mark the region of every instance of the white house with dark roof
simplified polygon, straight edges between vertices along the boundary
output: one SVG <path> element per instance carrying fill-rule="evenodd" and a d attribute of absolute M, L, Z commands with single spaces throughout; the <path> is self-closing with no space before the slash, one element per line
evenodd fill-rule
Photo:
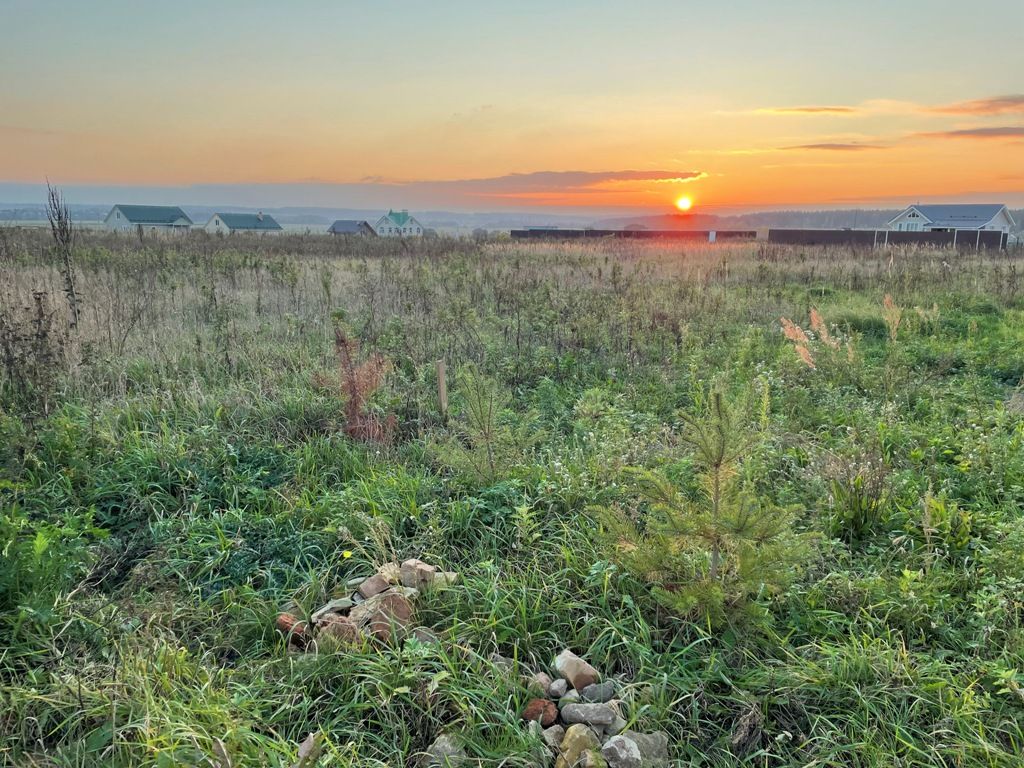
<path fill-rule="evenodd" d="M 377 234 L 372 226 L 366 220 L 336 220 L 328 230 L 328 234 L 339 236 L 362 236 L 375 237 Z"/>
<path fill-rule="evenodd" d="M 371 225 L 369 221 L 363 221 L 359 219 L 339 219 L 330 225 L 332 226 L 327 230 L 329 234 L 356 234 L 359 236 L 369 238 L 377 238 L 377 233 Z"/>
<path fill-rule="evenodd" d="M 259 212 L 254 214 L 250 213 L 219 213 L 213 215 L 205 226 L 205 231 L 212 233 L 230 234 L 237 233 L 277 234 L 284 230 L 272 216 Z"/>
<path fill-rule="evenodd" d="M 373 227 L 378 236 L 387 237 L 415 237 L 424 235 L 424 228 L 421 223 L 409 214 L 408 210 L 397 211 L 391 210 L 377 221 Z"/>
<path fill-rule="evenodd" d="M 888 222 L 887 227 L 895 231 L 955 231 L 959 230 L 980 231 L 985 230 L 1009 233 L 1015 224 L 1005 204 L 929 204 L 910 206 Z"/>
<path fill-rule="evenodd" d="M 155 206 L 118 204 L 113 207 L 104 220 L 106 228 L 114 231 L 133 232 L 138 230 L 157 232 L 186 232 L 192 227 L 193 221 L 177 206 Z"/>

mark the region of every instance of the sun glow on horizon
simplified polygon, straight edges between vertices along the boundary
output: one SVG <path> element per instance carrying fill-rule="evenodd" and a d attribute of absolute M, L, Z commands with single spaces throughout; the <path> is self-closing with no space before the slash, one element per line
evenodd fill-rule
<path fill-rule="evenodd" d="M 688 196 L 681 196 L 676 200 L 675 205 L 677 209 L 684 212 L 688 211 L 692 208 L 693 204 L 693 200 Z"/>

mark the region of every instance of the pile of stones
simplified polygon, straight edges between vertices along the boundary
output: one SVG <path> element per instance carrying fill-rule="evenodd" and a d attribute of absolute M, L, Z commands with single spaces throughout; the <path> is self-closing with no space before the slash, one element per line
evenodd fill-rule
<path fill-rule="evenodd" d="M 278 614 L 276 623 L 277 629 L 286 636 L 291 647 L 303 650 L 332 648 L 347 645 L 361 645 L 368 637 L 383 642 L 400 642 L 411 635 L 423 642 L 436 642 L 437 638 L 427 627 L 414 627 L 414 602 L 422 590 L 455 584 L 459 574 L 442 571 L 418 559 L 408 559 L 400 563 L 393 562 L 385 563 L 372 576 L 355 578 L 347 581 L 343 595 L 328 602 L 312 613 L 308 622 L 287 611 Z"/>
<path fill-rule="evenodd" d="M 643 733 L 628 730 L 624 710 L 625 702 L 618 698 L 619 690 L 614 679 L 601 680 L 600 672 L 566 648 L 554 660 L 555 679 L 544 672 L 535 673 L 526 683 L 533 695 L 520 715 L 539 734 L 555 761 L 555 768 L 653 768 L 668 765 L 668 737 L 663 732 Z"/>

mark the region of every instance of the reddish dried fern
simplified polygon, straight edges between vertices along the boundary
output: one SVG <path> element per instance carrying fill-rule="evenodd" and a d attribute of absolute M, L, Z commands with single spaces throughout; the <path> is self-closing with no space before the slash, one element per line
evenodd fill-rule
<path fill-rule="evenodd" d="M 352 438 L 365 442 L 388 443 L 392 441 L 397 424 L 395 414 L 389 414 L 383 418 L 377 413 L 368 408 L 368 401 L 379 388 L 392 368 L 391 362 L 381 354 L 374 353 L 364 360 L 359 359 L 360 346 L 358 340 L 348 333 L 344 326 L 335 328 L 335 350 L 338 361 L 338 391 L 344 402 L 345 432 Z M 314 379 L 314 385 L 324 385 L 324 377 Z"/>

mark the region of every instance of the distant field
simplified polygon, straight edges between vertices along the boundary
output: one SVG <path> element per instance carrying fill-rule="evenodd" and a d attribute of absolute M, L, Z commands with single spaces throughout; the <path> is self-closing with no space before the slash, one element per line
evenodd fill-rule
<path fill-rule="evenodd" d="M 719 766 L 1019 766 L 1024 745 L 1024 392 L 1024 267 L 1017 254 L 773 247 L 765 243 L 354 241 L 291 234 L 257 241 L 197 237 L 142 239 L 82 231 L 72 258 L 79 322 L 71 329 L 66 275 L 42 230 L 0 232 L 0 754 L 17 766 L 291 766 L 309 733 L 320 733 L 325 765 L 410 766 L 443 730 L 458 732 L 474 765 L 533 766 L 554 762 L 519 716 L 530 696 L 518 673 L 545 669 L 569 647 L 612 677 L 630 729 L 666 732 L 675 764 Z M 415 621 L 437 633 L 439 644 L 369 642 L 299 653 L 274 627 L 285 607 L 303 619 L 358 577 L 395 558 L 417 557 L 462 575 L 458 586 L 420 595 Z M 446 361 L 450 411 L 442 413 L 436 361 Z M 700 435 L 727 448 L 716 465 L 702 448 Z M 515 660 L 512 674 L 493 653 Z"/>

